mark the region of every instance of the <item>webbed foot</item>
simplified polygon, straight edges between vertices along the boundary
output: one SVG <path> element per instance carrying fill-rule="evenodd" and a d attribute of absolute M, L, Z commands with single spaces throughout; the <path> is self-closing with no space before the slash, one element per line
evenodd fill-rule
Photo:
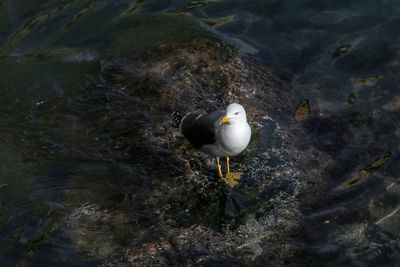
<path fill-rule="evenodd" d="M 241 173 L 237 172 L 227 172 L 226 177 L 222 177 L 221 179 L 231 187 L 233 188 L 239 182 L 236 180 L 239 180 L 241 176 Z"/>

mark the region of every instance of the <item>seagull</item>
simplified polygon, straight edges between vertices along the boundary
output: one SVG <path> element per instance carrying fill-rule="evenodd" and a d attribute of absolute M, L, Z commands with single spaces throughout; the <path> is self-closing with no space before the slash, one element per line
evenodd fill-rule
<path fill-rule="evenodd" d="M 230 171 L 229 161 L 231 156 L 235 156 L 241 153 L 249 144 L 251 137 L 251 129 L 247 121 L 246 112 L 242 105 L 236 103 L 232 103 L 227 106 L 225 110 L 218 110 L 208 113 L 203 110 L 197 110 L 190 112 L 183 116 L 176 112 L 172 114 L 173 120 L 181 133 L 185 136 L 192 146 L 207 154 L 212 155 L 216 160 L 216 167 L 219 178 L 232 187 L 236 185 L 240 179 L 241 173 Z M 226 172 L 224 177 L 220 160 L 223 156 L 226 160 Z"/>

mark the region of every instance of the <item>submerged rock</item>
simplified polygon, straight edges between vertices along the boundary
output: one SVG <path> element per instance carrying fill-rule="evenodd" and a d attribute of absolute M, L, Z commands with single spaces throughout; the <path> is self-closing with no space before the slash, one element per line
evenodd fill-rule
<path fill-rule="evenodd" d="M 306 120 L 308 118 L 311 111 L 309 100 L 305 99 L 303 99 L 297 106 L 294 114 L 294 118 L 296 122 L 298 122 Z"/>
<path fill-rule="evenodd" d="M 372 241 L 366 235 L 370 230 L 363 219 L 366 214 L 373 214 L 374 222 L 394 211 L 388 210 L 379 214 L 379 202 L 366 206 L 354 191 L 361 191 L 369 183 L 377 183 L 379 179 L 365 179 L 372 175 L 377 175 L 389 157 L 384 153 L 392 145 L 381 142 L 379 129 L 395 131 L 390 125 L 390 118 L 375 120 L 376 114 L 350 112 L 337 115 L 319 112 L 317 104 L 310 113 L 309 101 L 305 99 L 296 107 L 293 91 L 288 82 L 279 78 L 250 56 L 242 54 L 219 37 L 189 24 L 185 25 L 186 32 L 195 27 L 194 33 L 178 40 L 169 39 L 178 29 L 162 34 L 159 45 L 152 42 L 157 36 L 148 36 L 139 29 L 155 30 L 159 24 L 189 21 L 173 15 L 133 20 L 133 26 L 120 34 L 104 58 L 98 63 L 99 74 L 88 84 L 62 101 L 54 103 L 47 101 L 37 106 L 31 120 L 43 131 L 38 137 L 42 142 L 36 150 L 39 156 L 48 159 L 56 155 L 69 162 L 77 162 L 65 178 L 73 189 L 63 191 L 62 202 L 69 211 L 58 228 L 85 258 L 99 262 L 104 266 L 214 265 L 222 264 L 235 266 L 272 265 L 283 265 L 288 262 L 310 261 L 302 255 L 330 255 L 338 253 L 347 259 L 363 253 L 351 253 L 352 249 L 362 246 L 356 242 L 362 236 L 366 243 Z M 224 107 L 231 102 L 239 102 L 245 107 L 254 134 L 247 150 L 239 156 L 232 158 L 233 168 L 243 173 L 238 185 L 233 189 L 218 180 L 211 158 L 191 148 L 178 132 L 171 119 L 172 111 L 177 110 L 183 113 L 199 108 L 209 111 Z M 322 245 L 307 245 L 307 240 L 318 240 L 322 237 L 332 241 Z M 145 41 L 130 48 L 134 36 Z M 377 129 L 372 137 L 363 127 Z M 368 163 L 358 168 L 353 159 Z M 372 162 L 371 155 L 384 155 Z M 345 252 L 335 243 L 347 246 Z M 53 61 L 57 53 L 47 59 Z M 63 167 L 55 166 L 57 172 Z"/>
<path fill-rule="evenodd" d="M 252 58 L 240 54 L 231 46 L 221 40 L 217 43 L 194 42 L 180 45 L 164 44 L 141 55 L 122 60 L 112 60 L 102 61 L 100 77 L 76 96 L 52 110 L 62 109 L 64 113 L 62 120 L 73 120 L 78 143 L 70 142 L 64 154 L 66 158 L 78 154 L 84 160 L 106 161 L 110 167 L 118 169 L 121 177 L 111 189 L 99 189 L 98 193 L 90 186 L 65 192 L 64 205 L 73 209 L 66 219 L 70 239 L 86 256 L 103 262 L 103 266 L 207 265 L 221 263 L 235 265 L 249 265 L 266 262 L 279 264 L 292 255 L 294 250 L 289 237 L 298 227 L 300 217 L 298 196 L 305 193 L 307 188 L 317 182 L 319 171 L 313 166 L 325 156 L 313 148 L 303 151 L 297 149 L 289 133 L 294 106 L 291 99 L 291 88 Z M 170 117 L 171 111 L 178 110 L 184 112 L 198 108 L 209 110 L 223 107 L 232 102 L 238 102 L 245 106 L 254 135 L 251 143 L 245 153 L 233 159 L 233 168 L 244 173 L 237 187 L 232 189 L 219 181 L 209 163 L 206 155 L 192 149 L 178 133 Z M 304 169 L 311 172 L 313 181 L 307 180 Z M 72 182 L 79 184 L 84 177 L 72 177 Z M 56 134 L 60 129 L 56 126 L 53 130 Z M 85 183 L 96 181 L 91 178 Z M 83 202 L 92 204 L 79 205 Z"/>

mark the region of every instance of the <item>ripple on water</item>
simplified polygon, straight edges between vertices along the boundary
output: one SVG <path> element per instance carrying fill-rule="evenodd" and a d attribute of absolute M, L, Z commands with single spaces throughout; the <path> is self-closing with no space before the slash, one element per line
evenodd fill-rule
<path fill-rule="evenodd" d="M 246 1 L 144 1 L 105 1 L 73 1 L 58 3 L 29 4 L 16 8 L 14 1 L 5 1 L 0 6 L 1 42 L 0 91 L 0 227 L 0 261 L 5 264 L 52 266 L 62 262 L 79 265 L 118 263 L 122 265 L 169 264 L 174 265 L 197 264 L 210 265 L 223 261 L 227 264 L 280 264 L 284 261 L 307 264 L 333 262 L 344 265 L 382 264 L 399 260 L 398 225 L 400 192 L 397 184 L 399 137 L 397 91 L 398 78 L 397 33 L 399 24 L 396 1 Z M 232 190 L 217 182 L 211 170 L 207 170 L 202 155 L 187 149 L 171 130 L 168 115 L 172 108 L 215 107 L 224 101 L 238 101 L 239 98 L 248 108 L 255 134 L 248 150 L 233 161 L 234 168 L 244 172 L 240 185 Z M 236 53 L 217 37 L 198 28 L 197 24 L 181 13 L 201 20 L 284 74 L 296 72 L 294 79 L 295 93 L 251 60 L 240 58 L 230 61 L 226 57 Z M 297 103 L 306 98 L 313 107 L 304 104 L 296 123 L 292 119 L 293 109 L 290 97 Z M 147 51 L 144 61 L 126 59 L 138 51 Z M 163 73 L 162 77 L 154 78 L 154 73 Z M 154 102 L 161 113 L 155 113 Z M 162 43 L 173 43 L 162 47 L 157 46 Z"/>

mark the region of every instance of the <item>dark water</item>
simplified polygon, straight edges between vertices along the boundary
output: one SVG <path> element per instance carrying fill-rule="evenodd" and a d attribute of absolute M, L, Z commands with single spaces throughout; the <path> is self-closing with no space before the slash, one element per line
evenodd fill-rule
<path fill-rule="evenodd" d="M 129 248 L 130 241 L 152 226 L 142 209 L 148 207 L 146 196 L 158 187 L 158 182 L 149 181 L 148 166 L 156 153 L 140 146 L 135 138 L 140 125 L 137 113 L 137 99 L 121 90 L 104 93 L 100 87 L 88 86 L 97 83 L 106 61 L 128 60 L 129 55 L 141 53 L 164 42 L 183 44 L 203 33 L 194 31 L 188 26 L 192 20 L 199 22 L 208 31 L 216 33 L 235 45 L 244 53 L 250 53 L 294 87 L 293 100 L 308 99 L 311 106 L 310 118 L 300 126 L 296 145 L 305 153 L 310 153 L 310 147 L 323 152 L 328 162 L 313 167 L 323 173 L 323 182 L 299 197 L 299 224 L 288 240 L 276 240 L 276 245 L 288 241 L 294 249 L 282 259 L 281 265 L 316 265 L 323 263 L 333 266 L 395 266 L 400 260 L 399 226 L 400 188 L 398 184 L 399 169 L 400 103 L 399 83 L 400 65 L 400 3 L 396 1 L 329 1 L 325 0 L 269 1 L 218 0 L 214 1 L 59 1 L 4 1 L 0 3 L 0 260 L 2 266 L 95 266 Z M 268 152 L 284 145 L 278 136 L 264 137 L 277 126 L 267 119 L 259 138 L 259 151 Z M 251 248 L 256 257 L 250 257 L 254 264 L 265 264 L 269 258 L 257 259 L 266 245 L 261 238 Z M 271 185 L 268 194 L 277 196 L 283 183 Z M 208 226 L 212 228 L 221 222 L 210 214 Z M 273 200 L 259 200 L 266 211 Z M 186 210 L 176 210 L 175 216 L 184 218 Z M 277 163 L 272 160 L 267 162 L 272 170 Z M 226 210 L 238 204 L 227 202 Z M 140 237 L 151 241 L 153 236 Z M 252 212 L 251 202 L 246 207 Z"/>

